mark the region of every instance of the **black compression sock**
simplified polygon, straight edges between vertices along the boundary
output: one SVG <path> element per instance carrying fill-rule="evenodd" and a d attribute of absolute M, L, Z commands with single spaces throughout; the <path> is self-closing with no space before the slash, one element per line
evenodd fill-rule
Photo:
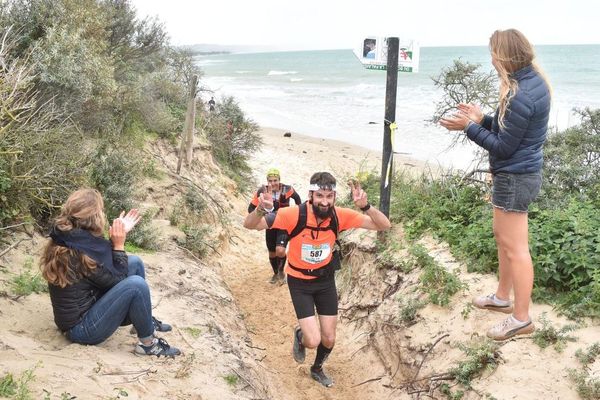
<path fill-rule="evenodd" d="M 329 348 L 325 347 L 321 342 L 317 348 L 317 352 L 314 364 L 313 363 L 313 368 L 319 370 L 322 368 L 323 363 L 324 363 L 331 352 L 333 348 Z"/>
<path fill-rule="evenodd" d="M 269 260 L 273 270 L 273 272 L 275 275 L 278 271 L 278 258 L 276 257 L 269 257 Z"/>
<path fill-rule="evenodd" d="M 278 257 L 277 259 L 278 263 L 278 271 L 282 271 L 284 269 L 287 258 L 286 256 L 282 257 Z"/>

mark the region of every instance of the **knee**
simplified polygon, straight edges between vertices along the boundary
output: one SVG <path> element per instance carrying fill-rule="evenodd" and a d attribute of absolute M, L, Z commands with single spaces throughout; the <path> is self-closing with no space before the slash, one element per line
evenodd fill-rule
<path fill-rule="evenodd" d="M 131 264 L 138 266 L 141 265 L 143 268 L 143 264 L 144 265 L 142 260 L 139 256 L 135 255 L 128 255 L 128 263 Z"/>
<path fill-rule="evenodd" d="M 335 333 L 331 334 L 322 334 L 321 341 L 321 342 L 325 347 L 329 348 L 333 348 L 335 344 Z"/>
<path fill-rule="evenodd" d="M 505 253 L 508 260 L 512 263 L 518 264 L 526 262 L 531 262 L 531 257 L 528 248 L 508 248 Z"/>
<path fill-rule="evenodd" d="M 282 258 L 286 257 L 286 249 L 285 247 L 277 246 L 275 251 L 276 257 Z"/>
<path fill-rule="evenodd" d="M 149 287 L 145 279 L 140 276 L 136 275 L 134 275 L 126 278 L 124 282 L 129 287 L 133 289 L 135 289 L 142 293 L 149 293 Z"/>
<path fill-rule="evenodd" d="M 318 334 L 314 336 L 304 336 L 302 341 L 304 346 L 308 348 L 313 349 L 317 347 L 321 342 L 321 338 L 320 334 Z"/>

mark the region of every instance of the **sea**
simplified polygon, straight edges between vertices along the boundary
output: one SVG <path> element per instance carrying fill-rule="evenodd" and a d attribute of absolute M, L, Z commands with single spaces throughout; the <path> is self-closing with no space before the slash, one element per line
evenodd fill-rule
<path fill-rule="evenodd" d="M 331 50 L 199 55 L 196 59 L 204 74 L 200 81 L 204 88 L 213 92 L 202 92 L 203 101 L 208 101 L 212 93 L 217 101 L 224 96 L 234 96 L 245 114 L 260 125 L 322 138 L 340 140 L 376 151 L 381 151 L 383 142 L 386 71 L 365 69 L 351 49 Z M 493 71 L 487 46 L 464 47 L 421 47 L 420 52 L 419 73 L 398 72 L 396 122 L 398 126 L 394 140 L 394 151 L 415 159 L 455 169 L 467 169 L 474 164 L 476 145 L 469 143 L 451 147 L 454 133 L 427 121 L 433 117 L 436 103 L 442 99 L 442 91 L 435 87 L 433 79 L 457 60 L 479 64 L 482 72 Z M 577 108 L 600 108 L 600 45 L 546 45 L 536 47 L 537 62 L 543 69 L 552 87 L 553 99 L 550 126 L 559 131 L 578 124 L 580 120 L 573 110 Z"/>

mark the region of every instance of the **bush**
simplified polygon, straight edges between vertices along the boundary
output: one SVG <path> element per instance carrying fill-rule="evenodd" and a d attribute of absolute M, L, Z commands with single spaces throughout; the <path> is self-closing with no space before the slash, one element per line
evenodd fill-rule
<path fill-rule="evenodd" d="M 92 158 L 92 163 L 90 171 L 90 180 L 93 186 L 99 190 L 102 194 L 104 199 L 106 214 L 109 221 L 117 217 L 123 211 L 127 211 L 133 208 L 133 198 L 136 186 L 141 175 L 140 166 L 137 160 L 136 152 L 129 148 L 106 141 L 99 146 L 95 154 Z"/>
<path fill-rule="evenodd" d="M 421 267 L 422 271 L 419 279 L 424 292 L 428 294 L 431 303 L 441 306 L 446 306 L 450 303 L 450 298 L 457 292 L 465 287 L 465 284 L 461 282 L 457 274 L 449 272 L 442 266 L 440 265 L 428 254 L 426 249 L 421 246 L 414 246 L 409 252 L 416 260 L 417 265 Z"/>
<path fill-rule="evenodd" d="M 208 139 L 212 145 L 213 155 L 223 168 L 225 173 L 238 183 L 238 188 L 244 191 L 248 189 L 252 180 L 252 176 L 248 161 L 251 156 L 261 148 L 262 138 L 256 133 L 258 125 L 246 117 L 236 101 L 231 97 L 226 97 L 217 103 L 215 110 L 211 115 L 205 130 Z"/>
<path fill-rule="evenodd" d="M 589 365 L 595 362 L 600 352 L 600 343 L 595 343 L 584 351 L 581 349 L 577 349 L 576 356 L 582 365 L 581 369 L 569 369 L 569 378 L 576 384 L 576 388 L 578 393 L 582 399 L 600 399 L 600 379 L 590 373 Z"/>
<path fill-rule="evenodd" d="M 535 343 L 543 349 L 551 345 L 552 345 L 557 352 L 562 352 L 568 341 L 574 342 L 576 338 L 567 334 L 577 328 L 577 325 L 568 324 L 558 329 L 553 326 L 546 316 L 544 312 L 540 317 L 540 321 L 542 325 L 541 328 L 536 329 L 533 335 L 533 342 Z"/>
<path fill-rule="evenodd" d="M 549 136 L 544 148 L 544 182 L 541 199 L 548 208 L 558 208 L 557 206 L 574 197 L 582 201 L 591 201 L 598 206 L 600 202 L 600 109 L 594 110 L 587 108 L 583 110 L 576 110 L 581 119 L 581 123 L 562 132 L 558 132 Z"/>
<path fill-rule="evenodd" d="M 485 371 L 491 372 L 496 369 L 500 361 L 499 345 L 487 339 L 486 340 L 472 343 L 468 345 L 458 345 L 464 351 L 467 356 L 465 360 L 459 362 L 457 366 L 453 368 L 450 372 L 455 379 L 461 384 L 470 389 L 471 382 L 475 377 L 479 376 Z"/>

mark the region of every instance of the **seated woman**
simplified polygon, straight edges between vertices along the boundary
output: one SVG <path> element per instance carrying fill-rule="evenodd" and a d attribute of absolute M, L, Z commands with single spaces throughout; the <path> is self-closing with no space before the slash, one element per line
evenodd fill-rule
<path fill-rule="evenodd" d="M 144 278 L 144 266 L 139 257 L 134 256 L 128 257 L 124 250 L 126 234 L 140 219 L 136 210 L 132 210 L 125 216 L 115 219 L 109 229 L 110 241 L 103 238 L 103 229 L 106 223 L 103 200 L 99 192 L 92 189 L 81 189 L 70 195 L 54 223 L 50 236 L 41 258 L 42 275 L 48 282 L 55 323 L 68 339 L 76 343 L 95 345 L 102 342 L 112 335 L 120 325 L 133 324 L 139 340 L 134 350 L 135 354 L 173 357 L 181 353 L 177 348 L 169 346 L 165 340 L 155 337 L 154 331 L 171 331 L 171 326 L 163 323 L 152 317 L 152 311 L 149 287 Z"/>

